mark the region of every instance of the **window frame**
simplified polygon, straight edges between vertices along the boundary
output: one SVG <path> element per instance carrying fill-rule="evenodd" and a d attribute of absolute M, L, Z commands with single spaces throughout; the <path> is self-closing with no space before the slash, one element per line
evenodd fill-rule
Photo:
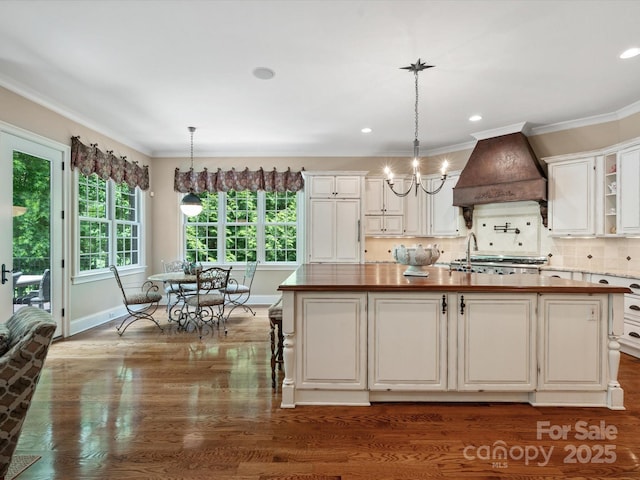
<path fill-rule="evenodd" d="M 298 267 L 302 262 L 304 251 L 304 232 L 303 228 L 304 196 L 303 191 L 293 192 L 287 192 L 296 196 L 296 262 L 266 262 L 265 227 L 274 223 L 266 223 L 266 194 L 270 193 L 261 190 L 257 192 L 257 220 L 255 224 L 257 228 L 256 234 L 257 244 L 256 258 L 260 263 L 261 269 L 286 270 Z M 246 265 L 246 261 L 230 262 L 225 260 L 227 251 L 226 246 L 225 230 L 227 226 L 227 192 L 214 192 L 218 197 L 217 204 L 218 208 L 217 217 L 217 222 L 198 222 L 197 225 L 214 225 L 217 230 L 217 243 L 216 262 L 209 261 L 201 263 L 207 265 L 215 266 L 217 265 L 242 266 Z M 185 214 L 181 214 L 182 220 L 181 237 L 181 258 L 187 258 L 187 237 L 186 230 L 188 226 L 193 225 Z M 239 225 L 235 221 L 229 225 Z M 180 195 L 178 201 L 182 199 Z"/>
<path fill-rule="evenodd" d="M 130 273 L 144 272 L 146 268 L 145 217 L 145 196 L 139 187 L 134 187 L 136 206 L 133 210 L 137 220 L 124 220 L 116 218 L 116 183 L 111 179 L 103 180 L 106 184 L 106 218 L 92 217 L 82 217 L 80 210 L 80 187 L 79 182 L 84 175 L 75 170 L 74 184 L 74 238 L 73 273 L 72 280 L 73 284 L 89 282 L 113 277 L 108 266 L 115 263 L 118 245 L 118 227 L 122 225 L 131 225 L 138 230 L 138 262 L 130 265 L 118 266 L 119 271 Z M 109 245 L 107 267 L 91 270 L 81 270 L 80 254 L 81 250 L 80 245 L 81 222 L 85 220 L 90 221 L 97 221 L 108 225 L 108 239 Z"/>

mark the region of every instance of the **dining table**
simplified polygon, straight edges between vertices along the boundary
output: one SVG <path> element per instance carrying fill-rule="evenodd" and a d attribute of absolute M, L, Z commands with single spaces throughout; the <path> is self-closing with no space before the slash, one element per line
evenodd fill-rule
<path fill-rule="evenodd" d="M 179 271 L 163 272 L 150 275 L 147 279 L 153 282 L 161 282 L 166 286 L 171 284 L 173 292 L 176 296 L 176 301 L 172 304 L 168 303 L 167 307 L 168 317 L 170 321 L 174 320 L 180 322 L 183 317 L 185 302 L 186 297 L 195 293 L 197 286 L 197 275 L 194 273 L 187 273 Z"/>

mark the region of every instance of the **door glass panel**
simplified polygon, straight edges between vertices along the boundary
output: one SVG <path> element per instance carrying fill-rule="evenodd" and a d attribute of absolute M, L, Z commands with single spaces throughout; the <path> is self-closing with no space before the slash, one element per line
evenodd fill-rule
<path fill-rule="evenodd" d="M 49 160 L 40 158 L 17 151 L 13 152 L 13 233 L 14 311 L 26 305 L 36 306 L 51 311 L 51 203 L 51 164 Z"/>

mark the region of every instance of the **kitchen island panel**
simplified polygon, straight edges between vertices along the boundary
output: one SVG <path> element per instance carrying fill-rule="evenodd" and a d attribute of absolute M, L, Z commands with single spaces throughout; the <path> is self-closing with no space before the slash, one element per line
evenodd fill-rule
<path fill-rule="evenodd" d="M 369 405 L 371 401 L 527 401 L 535 405 L 605 406 L 614 409 L 623 409 L 624 392 L 617 380 L 620 352 L 619 336 L 623 334 L 624 296 L 630 288 L 534 275 L 491 275 L 448 271 L 429 267 L 429 277 L 405 277 L 405 266 L 392 264 L 301 265 L 282 285 L 285 377 L 282 387 L 282 408 L 305 404 L 341 405 Z M 376 299 L 387 297 L 407 298 L 380 312 L 380 326 L 376 326 Z M 556 309 L 545 319 L 545 304 L 570 296 L 570 307 Z M 465 319 L 466 299 L 485 306 Z M 441 324 L 436 321 L 435 307 L 440 299 Z M 422 310 L 415 305 L 425 298 L 429 299 Z M 416 367 L 415 362 L 425 364 L 424 374 Z M 562 355 L 563 346 L 568 346 L 570 351 Z M 446 360 L 441 357 L 444 347 L 447 351 Z M 435 340 L 436 324 L 439 339 Z M 413 352 L 407 355 L 403 347 Z"/>

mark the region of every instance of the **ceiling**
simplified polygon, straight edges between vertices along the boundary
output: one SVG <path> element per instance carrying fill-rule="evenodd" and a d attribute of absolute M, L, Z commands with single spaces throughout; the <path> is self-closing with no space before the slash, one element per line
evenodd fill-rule
<path fill-rule="evenodd" d="M 633 0 L 508 1 L 504 0 L 412 1 L 284 0 L 44 1 L 0 1 L 0 85 L 153 157 L 189 155 L 189 126 L 196 126 L 194 156 L 410 156 L 414 132 L 414 74 L 399 68 L 421 60 L 436 66 L 419 74 L 421 151 L 434 152 L 475 141 L 470 134 L 526 121 L 535 128 L 606 114 L 618 115 L 640 101 L 640 56 L 624 61 L 617 56 L 628 47 L 640 47 L 640 2 Z M 271 68 L 276 74 L 270 81 L 257 78 L 252 72 L 258 67 Z M 483 120 L 473 123 L 468 120 L 472 114 L 482 114 Z M 373 129 L 369 134 L 360 133 L 363 126 Z"/>

